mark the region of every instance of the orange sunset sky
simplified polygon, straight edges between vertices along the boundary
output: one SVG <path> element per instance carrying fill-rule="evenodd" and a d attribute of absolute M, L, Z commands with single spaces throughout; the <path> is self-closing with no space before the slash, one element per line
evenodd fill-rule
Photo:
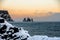
<path fill-rule="evenodd" d="M 7 10 L 8 10 L 10 15 L 11 15 L 11 17 L 15 19 L 20 18 L 27 17 L 31 17 L 35 18 L 36 17 L 40 17 L 49 16 L 56 12 L 60 12 L 60 5 L 58 1 L 59 0 L 2 0 L 4 1 L 0 2 L 0 9 L 4 10 L 2 9 Z M 51 14 L 49 14 L 49 12 L 54 12 Z"/>

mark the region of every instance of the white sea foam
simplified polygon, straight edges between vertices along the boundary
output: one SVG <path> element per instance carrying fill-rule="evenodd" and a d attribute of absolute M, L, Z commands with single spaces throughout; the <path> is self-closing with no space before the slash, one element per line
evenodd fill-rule
<path fill-rule="evenodd" d="M 50 37 L 46 36 L 37 35 L 33 36 L 27 39 L 30 40 L 60 40 L 60 37 Z"/>

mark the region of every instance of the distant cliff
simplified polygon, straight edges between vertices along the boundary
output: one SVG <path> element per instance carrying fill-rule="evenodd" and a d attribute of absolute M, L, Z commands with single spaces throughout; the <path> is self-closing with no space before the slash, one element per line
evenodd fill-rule
<path fill-rule="evenodd" d="M 8 21 L 13 21 L 8 12 L 9 11 L 4 10 L 0 10 L 0 17 L 1 17 Z"/>

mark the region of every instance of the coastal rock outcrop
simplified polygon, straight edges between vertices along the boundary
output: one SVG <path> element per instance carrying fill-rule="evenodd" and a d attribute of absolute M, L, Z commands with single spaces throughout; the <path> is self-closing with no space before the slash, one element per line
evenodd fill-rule
<path fill-rule="evenodd" d="M 4 18 L 6 21 L 13 21 L 9 14 L 7 10 L 0 10 L 0 17 Z"/>

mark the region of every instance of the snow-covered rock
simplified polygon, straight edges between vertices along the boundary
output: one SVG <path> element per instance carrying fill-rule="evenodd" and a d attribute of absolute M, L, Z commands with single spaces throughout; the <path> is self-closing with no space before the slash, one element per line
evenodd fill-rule
<path fill-rule="evenodd" d="M 14 40 L 15 39 L 17 40 L 17 39 L 20 39 L 21 40 L 21 39 L 26 39 L 31 36 L 29 35 L 27 30 L 24 30 L 23 28 L 18 28 L 18 27 L 16 27 L 6 21 L 5 19 L 3 23 L 0 23 L 1 25 L 0 31 L 2 31 L 0 32 L 1 33 L 0 35 L 0 39 L 2 40 L 2 39 L 4 40 L 5 39 L 6 40 L 10 39 L 10 40 Z M 3 18 L 1 19 L 0 20 L 2 20 Z M 5 28 L 6 27 L 6 28 Z M 2 33 L 1 32 L 2 32 Z"/>

